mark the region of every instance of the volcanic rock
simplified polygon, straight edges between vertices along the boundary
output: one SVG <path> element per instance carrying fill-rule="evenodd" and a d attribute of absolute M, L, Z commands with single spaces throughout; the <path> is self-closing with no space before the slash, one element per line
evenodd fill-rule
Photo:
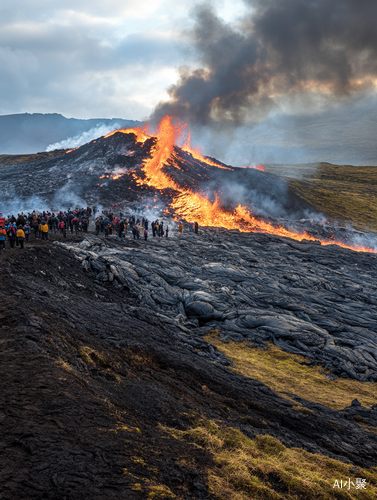
<path fill-rule="evenodd" d="M 336 380 L 337 376 L 372 382 L 377 381 L 377 339 L 376 335 L 377 301 L 375 255 L 355 252 L 335 246 L 304 245 L 310 250 L 309 254 L 291 246 L 290 240 L 274 236 L 251 233 L 234 233 L 214 228 L 201 228 L 199 236 L 186 231 L 183 236 L 160 240 L 152 238 L 149 242 L 117 239 L 109 240 L 89 236 L 85 241 L 85 247 L 65 246 L 82 260 L 82 268 L 98 281 L 110 283 L 113 277 L 139 299 L 139 305 L 155 314 L 181 338 L 197 339 L 214 330 L 220 333 L 222 340 L 249 341 L 262 347 L 269 340 L 283 350 L 311 358 L 310 367 L 318 363 L 327 369 L 333 369 L 331 379 Z M 216 353 L 210 353 L 211 360 L 216 361 Z M 316 272 L 312 272 L 313 262 L 316 262 Z"/>
<path fill-rule="evenodd" d="M 15 200 L 19 200 L 20 210 L 27 210 L 28 201 L 35 203 L 37 196 L 44 203 L 55 210 L 59 210 L 67 204 L 84 204 L 109 207 L 118 201 L 118 209 L 145 206 L 155 197 L 163 198 L 165 207 L 171 198 L 169 191 L 163 193 L 151 186 L 141 186 L 135 181 L 139 177 L 144 178 L 142 167 L 145 160 L 151 157 L 152 151 L 157 139 L 152 137 L 143 143 L 137 142 L 135 134 L 118 132 L 108 138 L 102 137 L 69 152 L 62 151 L 61 155 L 28 163 L 17 163 L 3 166 L 1 170 L 0 189 L 2 193 L 2 203 L 8 206 L 15 206 Z M 304 209 L 310 207 L 304 203 L 289 189 L 284 181 L 273 174 L 263 173 L 255 169 L 242 169 L 223 165 L 226 169 L 214 166 L 193 158 L 190 154 L 175 146 L 171 157 L 162 170 L 179 185 L 196 191 L 200 189 L 213 192 L 217 186 L 233 182 L 235 187 L 242 185 L 245 189 L 257 190 L 259 197 L 268 196 L 269 201 L 280 204 L 283 212 L 296 212 L 302 216 Z"/>
<path fill-rule="evenodd" d="M 203 482 L 197 470 L 203 470 L 213 458 L 193 444 L 175 439 L 166 431 L 167 427 L 185 429 L 189 424 L 187 415 L 199 415 L 239 427 L 249 437 L 266 434 L 280 439 L 285 446 L 301 448 L 362 467 L 377 466 L 377 436 L 358 424 L 377 425 L 375 409 L 352 406 L 339 411 L 296 397 L 295 401 L 311 411 L 297 412 L 293 401 L 281 397 L 260 382 L 239 375 L 226 367 L 231 363 L 203 338 L 204 334 L 218 330 L 224 339 L 236 333 L 256 344 L 269 340 L 287 350 L 309 353 L 312 360 L 322 362 L 335 355 L 339 360 L 336 366 L 352 371 L 356 365 L 366 370 L 355 373 L 366 381 L 374 370 L 374 311 L 373 294 L 375 279 L 375 255 L 357 254 L 347 249 L 335 249 L 344 269 L 340 276 L 329 266 L 316 264 L 316 280 L 311 278 L 307 252 L 300 252 L 279 238 L 201 228 L 199 235 L 184 232 L 184 236 L 160 241 L 111 241 L 89 235 L 84 244 L 74 239 L 66 244 L 32 243 L 23 251 L 0 253 L 0 313 L 1 335 L 0 472 L 1 495 L 4 500 L 39 498 L 87 498 L 98 499 L 141 498 L 134 486 L 158 472 L 157 481 L 167 485 L 180 499 L 196 498 Z M 91 265 L 99 260 L 107 274 L 113 274 L 114 280 L 94 284 L 98 270 Z M 316 258 L 334 256 L 333 247 L 312 246 L 309 253 Z M 210 305 L 223 316 L 213 320 L 213 311 L 189 309 L 196 300 Z M 356 310 L 367 326 L 355 328 L 348 309 Z M 327 329 L 322 325 L 329 316 L 345 327 Z M 323 291 L 322 282 L 332 278 L 333 291 Z M 362 284 L 366 293 L 355 293 L 353 282 Z M 299 275 L 299 281 L 286 280 L 287 273 Z M 352 265 L 357 258 L 359 272 L 355 274 Z M 176 461 L 175 457 L 185 457 L 186 463 Z M 198 316 L 188 318 L 186 310 Z M 217 265 L 208 267 L 208 258 Z M 369 309 L 364 317 L 365 303 Z"/>

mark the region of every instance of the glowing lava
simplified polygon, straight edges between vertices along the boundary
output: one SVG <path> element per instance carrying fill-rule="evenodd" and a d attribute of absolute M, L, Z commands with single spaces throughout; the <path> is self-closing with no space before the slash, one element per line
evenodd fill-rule
<path fill-rule="evenodd" d="M 242 168 L 248 168 L 256 169 L 263 172 L 265 171 L 264 166 L 258 163 L 259 164 L 255 167 L 250 164 L 248 167 L 246 166 L 242 166 Z"/>
<path fill-rule="evenodd" d="M 133 128 L 127 128 L 119 129 L 115 130 L 104 136 L 106 138 L 107 138 L 113 135 L 118 132 L 125 134 L 135 134 L 137 142 L 143 143 L 152 136 L 147 135 L 148 129 L 148 125 L 145 125 L 143 129 L 139 127 Z"/>

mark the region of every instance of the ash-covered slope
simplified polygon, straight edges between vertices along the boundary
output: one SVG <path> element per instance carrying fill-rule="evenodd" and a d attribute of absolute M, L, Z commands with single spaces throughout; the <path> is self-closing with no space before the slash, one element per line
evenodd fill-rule
<path fill-rule="evenodd" d="M 166 198 L 161 205 L 166 206 L 170 200 L 169 190 L 162 193 L 151 186 L 141 186 L 137 184 L 136 177 L 145 177 L 142 171 L 143 161 L 151 157 L 151 150 L 158 139 L 151 138 L 142 143 L 137 141 L 135 135 L 118 132 L 108 138 L 102 137 L 68 153 L 63 150 L 61 156 L 32 163 L 6 165 L 1 168 L 0 189 L 3 195 L 2 202 L 7 210 L 26 210 L 34 204 L 37 196 L 40 207 L 46 206 L 56 210 L 63 208 L 67 205 L 101 205 L 108 208 L 117 202 L 121 208 L 143 206 L 148 196 L 162 195 Z M 255 170 L 230 167 L 226 169 L 215 167 L 196 159 L 178 147 L 174 147 L 172 155 L 162 170 L 179 185 L 194 190 L 201 190 L 213 198 L 215 192 L 220 193 L 224 203 L 230 206 L 243 201 L 249 202 L 257 208 L 261 208 L 263 214 L 270 210 L 270 215 L 284 216 L 291 213 L 300 218 L 308 205 L 304 205 L 296 195 L 289 191 L 285 181 L 273 175 Z"/>

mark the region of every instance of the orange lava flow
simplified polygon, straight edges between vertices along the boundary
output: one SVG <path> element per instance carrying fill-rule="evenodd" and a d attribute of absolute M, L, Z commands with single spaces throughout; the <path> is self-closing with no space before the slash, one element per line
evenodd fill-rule
<path fill-rule="evenodd" d="M 79 148 L 72 148 L 74 149 L 67 150 L 66 153 L 67 154 L 78 149 Z"/>
<path fill-rule="evenodd" d="M 305 240 L 312 241 L 321 241 L 322 245 L 329 245 L 333 244 L 356 251 L 377 253 L 375 250 L 361 245 L 347 245 L 336 240 L 331 241 L 315 238 L 306 232 L 298 233 L 288 230 L 281 226 L 273 226 L 270 222 L 265 222 L 253 216 L 249 208 L 239 205 L 231 212 L 223 208 L 218 197 L 213 202 L 203 195 L 181 187 L 171 178 L 164 173 L 162 169 L 166 163 L 174 158 L 174 147 L 182 132 L 178 125 L 172 124 L 172 117 L 166 116 L 161 120 L 156 134 L 157 140 L 151 151 L 151 158 L 145 160 L 142 169 L 146 178 L 137 177 L 137 185 L 145 184 L 161 190 L 169 188 L 175 191 L 170 207 L 173 211 L 176 218 L 191 221 L 197 221 L 199 225 L 210 227 L 222 227 L 228 229 L 237 229 L 242 232 L 257 232 L 286 237 L 299 241 Z"/>
<path fill-rule="evenodd" d="M 133 128 L 128 128 L 118 129 L 111 132 L 103 137 L 107 138 L 113 135 L 118 132 L 126 134 L 135 134 L 137 139 L 137 142 L 143 143 L 148 139 L 151 137 L 147 134 L 148 126 L 145 126 L 143 130 L 139 127 Z"/>
<path fill-rule="evenodd" d="M 188 132 L 187 133 L 186 139 L 182 148 L 181 149 L 186 152 L 190 154 L 196 159 L 209 165 L 214 166 L 218 168 L 232 170 L 234 169 L 222 165 L 209 159 L 209 158 L 203 156 L 200 151 L 200 147 L 196 149 L 192 149 L 191 146 L 191 134 L 192 133 Z"/>
<path fill-rule="evenodd" d="M 258 170 L 263 172 L 265 171 L 264 166 L 258 163 L 257 167 L 253 167 L 252 165 L 249 165 L 249 167 L 245 166 L 242 166 L 242 168 L 254 168 Z"/>
<path fill-rule="evenodd" d="M 160 189 L 171 188 L 175 190 L 181 190 L 181 188 L 169 177 L 162 171 L 163 166 L 169 159 L 173 152 L 174 146 L 180 134 L 180 129 L 172 124 L 172 117 L 166 115 L 161 121 L 158 128 L 157 133 L 158 140 L 151 150 L 152 158 L 145 160 L 142 169 L 146 177 L 145 179 L 138 179 L 137 184 L 145 184 Z"/>

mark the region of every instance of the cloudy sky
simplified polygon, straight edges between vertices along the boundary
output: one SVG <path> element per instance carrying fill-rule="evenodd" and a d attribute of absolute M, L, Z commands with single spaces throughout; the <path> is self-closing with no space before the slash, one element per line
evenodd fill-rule
<path fill-rule="evenodd" d="M 0 3 L 0 115 L 19 113 L 60 113 L 67 117 L 84 118 L 117 118 L 156 121 L 166 113 L 187 121 L 192 129 L 194 144 L 202 143 L 208 153 L 228 161 L 283 161 L 347 161 L 376 163 L 377 147 L 374 140 L 377 129 L 377 0 L 197 0 L 178 2 L 174 0 L 63 0 L 13 0 Z M 343 144 L 335 157 L 331 154 L 336 144 Z M 361 143 L 369 137 L 367 156 Z"/>
<path fill-rule="evenodd" d="M 0 3 L 0 114 L 7 114 L 27 112 L 59 112 L 68 117 L 86 118 L 101 117 L 105 118 L 120 117 L 131 119 L 142 119 L 148 117 L 158 102 L 167 98 L 166 89 L 177 81 L 179 67 L 189 64 L 195 66 L 196 62 L 187 32 L 194 22 L 190 13 L 196 2 L 177 2 L 173 0 L 144 0 L 140 2 L 132 0 L 44 0 L 15 0 Z M 244 13 L 245 5 L 239 0 L 218 0 L 214 5 L 219 15 L 227 22 L 235 21 Z"/>

